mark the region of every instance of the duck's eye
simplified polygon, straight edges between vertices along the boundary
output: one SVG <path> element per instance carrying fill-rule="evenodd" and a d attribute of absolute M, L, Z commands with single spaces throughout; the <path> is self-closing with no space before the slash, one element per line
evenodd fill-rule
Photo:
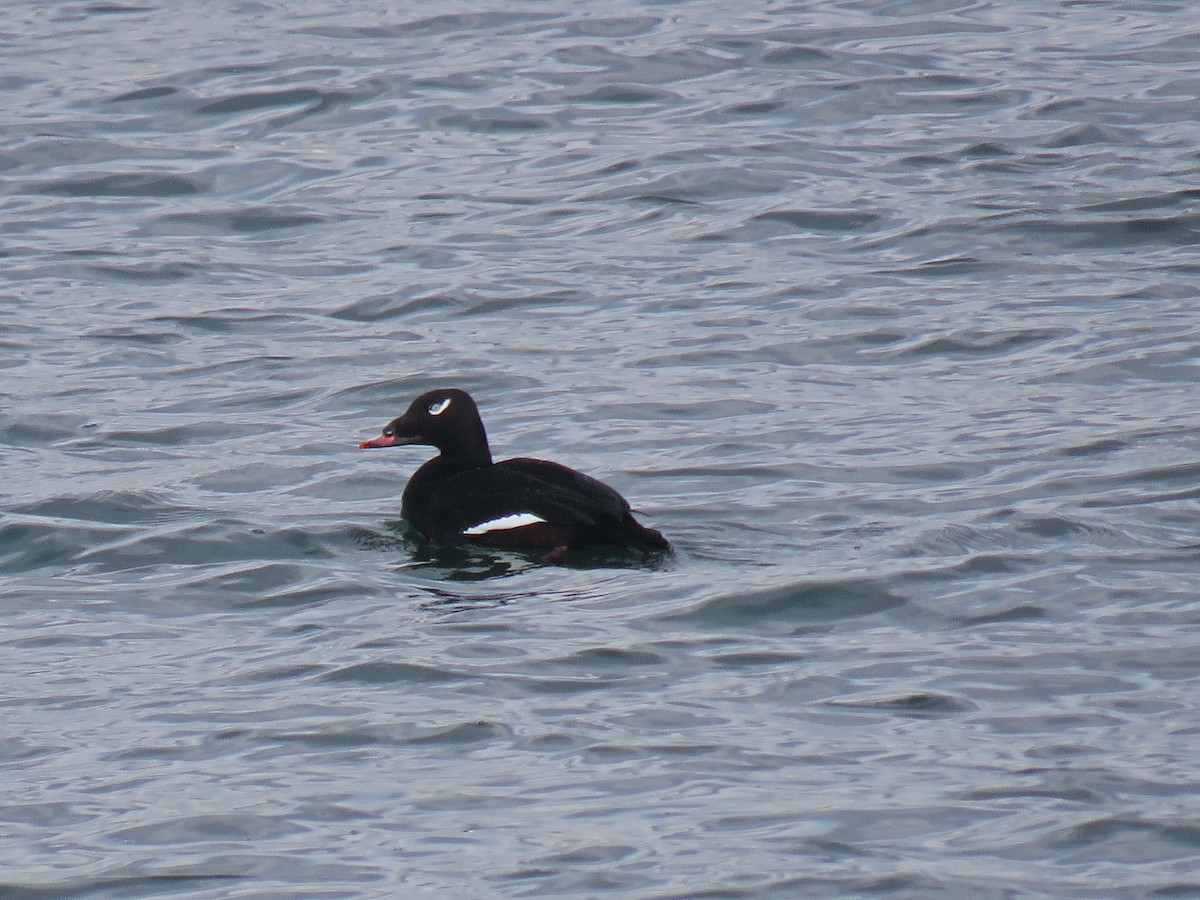
<path fill-rule="evenodd" d="M 430 404 L 427 411 L 432 416 L 438 416 L 444 413 L 451 405 L 451 398 L 443 398 L 443 399 Z"/>

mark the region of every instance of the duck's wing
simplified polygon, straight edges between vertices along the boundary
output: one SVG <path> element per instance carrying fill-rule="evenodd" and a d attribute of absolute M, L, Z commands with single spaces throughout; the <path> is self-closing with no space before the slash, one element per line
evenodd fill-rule
<path fill-rule="evenodd" d="M 620 521 L 628 513 L 629 507 L 622 497 L 603 483 L 561 465 L 540 460 L 515 459 L 481 469 L 467 470 L 445 480 L 436 491 L 436 530 L 443 537 L 478 537 L 486 533 L 513 529 L 539 523 L 573 529 L 589 529 Z"/>
<path fill-rule="evenodd" d="M 547 504 L 567 507 L 566 513 L 590 519 L 585 530 L 591 539 L 646 551 L 670 551 L 670 544 L 661 533 L 636 521 L 629 504 L 617 491 L 595 478 L 556 463 L 538 459 L 516 458 L 493 466 L 527 477 L 538 484 L 542 497 Z"/>

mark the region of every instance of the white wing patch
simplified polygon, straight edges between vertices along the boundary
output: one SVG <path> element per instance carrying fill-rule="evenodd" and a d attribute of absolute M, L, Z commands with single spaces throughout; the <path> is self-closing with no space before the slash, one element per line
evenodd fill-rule
<path fill-rule="evenodd" d="M 540 523 L 546 523 L 545 519 L 532 513 L 525 512 L 507 515 L 472 526 L 463 530 L 462 535 L 481 535 L 489 532 L 513 529 Z"/>

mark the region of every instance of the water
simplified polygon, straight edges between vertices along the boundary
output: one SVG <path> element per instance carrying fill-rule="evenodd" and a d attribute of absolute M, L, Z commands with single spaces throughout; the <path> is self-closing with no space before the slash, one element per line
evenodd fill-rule
<path fill-rule="evenodd" d="M 1200 27 L 1188 3 L 595 3 L 442 4 L 436 11 L 331 3 L 43 3 L 6 6 L 0 31 L 0 269 L 0 568 L 5 626 L 0 649 L 0 878 L 4 897 L 779 896 L 1111 897 L 1200 895 L 1197 855 L 1200 428 L 1196 426 Z M 401 487 L 425 451 L 356 451 L 421 390 L 453 383 L 478 396 L 498 455 L 546 455 L 612 482 L 678 549 L 664 565 L 541 566 L 523 557 L 425 553 L 397 523 Z"/>

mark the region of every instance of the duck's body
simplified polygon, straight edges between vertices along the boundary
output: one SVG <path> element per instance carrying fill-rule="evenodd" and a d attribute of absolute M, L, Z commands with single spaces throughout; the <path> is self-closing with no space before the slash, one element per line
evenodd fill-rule
<path fill-rule="evenodd" d="M 634 519 L 629 504 L 620 494 L 598 480 L 557 463 L 537 459 L 517 458 L 494 463 L 477 407 L 468 393 L 457 389 L 431 391 L 417 398 L 404 415 L 392 421 L 378 438 L 361 443 L 362 448 L 418 444 L 435 446 L 441 453 L 421 466 L 411 478 L 402 496 L 402 515 L 427 538 L 441 542 L 465 542 L 510 549 L 545 549 L 558 556 L 567 551 L 601 544 L 645 551 L 669 551 L 670 545 L 657 530 L 644 527 Z"/>

